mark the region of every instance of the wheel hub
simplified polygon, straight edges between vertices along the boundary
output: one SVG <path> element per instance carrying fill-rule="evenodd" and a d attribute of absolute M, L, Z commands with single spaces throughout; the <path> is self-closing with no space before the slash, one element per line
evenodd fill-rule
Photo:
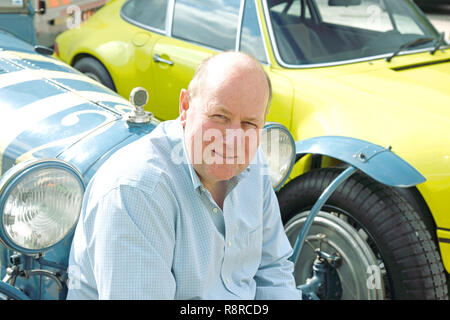
<path fill-rule="evenodd" d="M 386 296 L 382 279 L 380 261 L 376 258 L 369 245 L 365 240 L 365 235 L 359 232 L 344 220 L 332 214 L 321 211 L 315 219 L 311 227 L 310 234 L 306 239 L 306 244 L 301 253 L 294 272 L 297 285 L 307 283 L 318 277 L 321 272 L 327 275 L 327 287 L 323 297 L 327 299 L 382 299 Z M 286 233 L 292 245 L 294 243 L 309 212 L 303 212 L 293 217 L 286 225 Z M 330 288 L 336 292 L 329 293 Z M 324 281 L 324 277 L 318 279 Z"/>

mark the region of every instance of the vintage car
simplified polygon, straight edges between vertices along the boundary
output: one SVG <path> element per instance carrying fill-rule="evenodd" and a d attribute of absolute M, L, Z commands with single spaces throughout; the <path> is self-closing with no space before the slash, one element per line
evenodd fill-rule
<path fill-rule="evenodd" d="M 247 0 L 220 1 L 168 0 L 164 1 L 116 0 L 110 2 L 81 27 L 70 30 L 57 37 L 55 47 L 57 57 L 126 97 L 135 86 L 142 85 L 150 92 L 151 100 L 146 108 L 162 120 L 177 117 L 179 90 L 187 86 L 198 64 L 207 57 L 221 51 L 238 50 L 251 54 L 261 62 L 272 81 L 273 98 L 268 120 L 285 124 L 297 142 L 312 137 L 338 136 L 348 138 L 347 143 L 359 139 L 389 148 L 415 168 L 428 180 L 418 185 L 400 189 L 382 186 L 363 175 L 355 175 L 325 205 L 313 226 L 310 251 L 304 250 L 296 272 L 297 282 L 302 283 L 309 277 L 315 256 L 313 248 L 320 242 L 330 252 L 351 252 L 338 271 L 347 286 L 342 297 L 355 299 L 388 298 L 448 298 L 447 278 L 450 267 L 450 204 L 447 200 L 450 193 L 450 109 L 450 50 L 448 45 L 412 0 Z M 317 143 L 304 150 L 305 157 L 299 157 L 287 183 L 277 190 L 287 234 L 293 242 L 314 202 L 325 187 L 351 160 L 344 156 L 344 144 L 332 144 L 318 138 Z M 381 280 L 368 291 L 367 281 L 377 275 Z M 317 240 L 316 234 L 326 235 L 324 240 Z"/>
<path fill-rule="evenodd" d="M 0 299 L 64 299 L 70 286 L 77 286 L 71 280 L 78 270 L 68 267 L 68 257 L 74 230 L 78 220 L 85 187 L 102 163 L 120 148 L 150 133 L 159 121 L 143 109 L 148 100 L 148 94 L 144 88 L 135 88 L 130 95 L 130 103 L 100 84 L 58 61 L 35 52 L 39 49 L 3 32 L 0 36 L 0 111 L 3 116 L 0 120 L 0 257 Z M 280 187 L 288 177 L 295 160 L 305 155 L 311 147 L 322 148 L 324 142 L 335 144 L 340 148 L 342 157 L 347 159 L 349 166 L 333 180 L 311 210 L 295 243 L 291 261 L 299 261 L 305 243 L 310 245 L 315 241 L 309 235 L 313 220 L 330 196 L 355 172 L 362 171 L 381 184 L 401 187 L 417 185 L 425 181 L 424 177 L 390 150 L 359 140 L 348 140 L 341 137 L 313 138 L 295 143 L 288 130 L 279 123 L 267 123 L 262 133 L 262 146 L 269 163 L 268 173 L 275 189 Z M 309 266 L 311 274 L 305 283 L 298 283 L 304 297 L 325 299 L 352 298 L 354 288 L 349 288 L 345 272 L 348 268 L 348 255 L 352 255 L 349 245 L 341 246 L 342 252 L 329 251 L 331 246 L 321 246 L 326 237 L 319 232 L 313 236 L 317 240 L 314 263 Z M 376 289 L 381 277 L 372 276 L 367 290 Z"/>
<path fill-rule="evenodd" d="M 161 122 L 143 108 L 149 98 L 145 89 L 137 88 L 131 93 L 129 101 L 102 85 L 57 59 L 38 53 L 43 50 L 6 32 L 0 32 L 0 266 L 0 299 L 65 299 L 68 289 L 71 271 L 68 267 L 68 257 L 74 232 L 80 212 L 84 191 L 88 183 L 102 163 L 121 148 L 151 132 Z M 263 131 L 263 147 L 268 158 L 272 155 L 278 159 L 280 154 L 285 155 L 268 167 L 274 184 L 282 184 L 288 177 L 295 155 L 295 144 L 287 129 L 277 123 L 269 123 Z"/>
<path fill-rule="evenodd" d="M 222 51 L 233 50 L 249 53 L 260 61 L 271 79 L 273 87 L 273 98 L 268 120 L 281 123 L 289 129 L 297 143 L 297 153 L 307 154 L 299 157 L 287 183 L 277 190 L 287 234 L 293 242 L 314 202 L 328 183 L 352 161 L 343 150 L 360 139 L 390 149 L 424 175 L 427 181 L 407 188 L 387 187 L 362 174 L 353 175 L 323 208 L 314 223 L 311 236 L 296 268 L 296 276 L 299 284 L 309 278 L 315 255 L 313 250 L 319 243 L 330 252 L 338 252 L 347 258 L 337 271 L 347 286 L 341 298 L 359 299 L 448 298 L 447 278 L 450 271 L 450 123 L 450 49 L 446 42 L 412 0 L 234 0 L 230 1 L 166 0 L 116 0 L 109 2 L 82 26 L 63 33 L 56 39 L 55 54 L 60 59 L 126 97 L 136 85 L 142 86 L 150 92 L 151 99 L 146 108 L 162 120 L 176 118 L 178 111 L 178 97 L 181 88 L 186 88 L 198 64 L 207 57 Z M 316 144 L 301 147 L 299 141 L 317 136 Z M 331 142 L 327 135 L 345 138 L 345 142 Z M 368 281 L 376 276 L 382 280 L 368 286 Z M 364 157 L 370 158 L 372 154 L 360 150 Z"/>

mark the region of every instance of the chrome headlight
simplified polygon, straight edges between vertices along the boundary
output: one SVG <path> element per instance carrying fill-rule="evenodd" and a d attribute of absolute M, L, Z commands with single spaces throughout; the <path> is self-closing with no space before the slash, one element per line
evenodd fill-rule
<path fill-rule="evenodd" d="M 41 252 L 46 250 L 63 240 L 74 228 L 78 219 L 81 208 L 82 200 L 85 187 L 81 174 L 71 165 L 63 161 L 55 159 L 40 159 L 26 161 L 11 168 L 0 180 L 0 237 L 6 246 L 14 250 L 30 254 Z"/>
<path fill-rule="evenodd" d="M 269 172 L 273 188 L 277 190 L 281 187 L 288 177 L 295 162 L 295 142 L 290 132 L 282 125 L 278 123 L 267 123 L 263 129 L 261 145 L 266 157 L 269 169 Z"/>

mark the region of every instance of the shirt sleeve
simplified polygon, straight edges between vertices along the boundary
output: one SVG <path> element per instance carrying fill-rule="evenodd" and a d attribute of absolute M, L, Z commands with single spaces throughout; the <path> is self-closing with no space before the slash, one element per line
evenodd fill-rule
<path fill-rule="evenodd" d="M 169 199 L 170 193 L 159 183 L 152 194 L 146 194 L 138 188 L 127 185 L 122 185 L 112 190 L 107 194 L 91 209 L 88 229 L 87 240 L 88 250 L 98 292 L 99 299 L 174 299 L 176 286 L 171 270 L 175 241 L 174 225 L 175 213 L 174 203 Z"/>
<path fill-rule="evenodd" d="M 292 253 L 292 248 L 287 238 L 282 224 L 278 202 L 274 191 L 267 176 L 264 193 L 265 197 L 264 201 L 263 242 L 262 255 L 260 267 L 255 276 L 255 280 L 257 285 L 255 298 L 262 300 L 277 299 L 292 300 L 301 299 L 301 291 L 296 288 L 294 276 L 293 277 L 294 265 L 292 261 L 288 260 Z"/>

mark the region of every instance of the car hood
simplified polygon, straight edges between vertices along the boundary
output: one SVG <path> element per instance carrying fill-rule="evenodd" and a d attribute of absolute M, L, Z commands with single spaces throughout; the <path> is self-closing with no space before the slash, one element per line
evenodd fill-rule
<path fill-rule="evenodd" d="M 442 116 L 448 116 L 450 109 L 450 56 L 445 58 L 419 63 L 410 63 L 391 65 L 383 60 L 376 63 L 372 63 L 371 67 L 359 73 L 337 75 L 336 80 L 341 81 L 353 87 L 364 91 L 372 95 L 381 96 L 395 104 L 400 105 L 406 105 L 411 112 L 417 111 L 436 112 Z"/>
<path fill-rule="evenodd" d="M 34 47 L 31 44 L 20 39 L 5 30 L 0 29 L 0 47 L 4 50 L 8 49 L 9 50 L 28 51 L 32 51 Z"/>
<path fill-rule="evenodd" d="M 0 50 L 0 151 L 1 175 L 16 163 L 33 158 L 53 157 L 68 158 L 83 172 L 106 152 L 138 133 L 134 128 L 130 128 L 123 119 L 123 115 L 132 109 L 130 103 L 113 92 L 57 60 L 25 51 L 16 51 Z M 75 149 L 79 152 L 76 157 L 68 151 Z M 94 145 L 87 146 L 87 142 L 101 144 L 101 148 Z"/>
<path fill-rule="evenodd" d="M 349 65 L 314 69 L 290 70 L 288 75 L 295 88 L 296 105 L 293 111 L 293 122 L 291 129 L 296 140 L 317 136 L 334 135 L 353 137 L 371 142 L 385 147 L 392 146 L 394 151 L 416 168 L 427 178 L 436 174 L 436 170 L 450 170 L 450 53 L 448 49 L 446 53 L 439 51 L 433 56 L 426 52 L 409 56 L 396 56 L 390 64 L 384 60 L 370 61 Z M 434 156 L 430 163 L 430 155 Z"/>
<path fill-rule="evenodd" d="M 419 171 L 428 181 L 416 186 L 436 218 L 436 225 L 448 228 L 450 221 L 448 217 L 449 207 L 447 200 L 450 188 L 450 79 L 450 49 L 436 52 L 433 56 L 426 52 L 412 55 L 395 57 L 391 64 L 383 60 L 356 63 L 351 65 L 289 71 L 288 76 L 295 88 L 295 105 L 293 112 L 291 130 L 296 140 L 301 140 L 312 137 L 333 135 L 351 137 L 367 141 L 386 148 L 392 146 L 392 151 Z"/>

